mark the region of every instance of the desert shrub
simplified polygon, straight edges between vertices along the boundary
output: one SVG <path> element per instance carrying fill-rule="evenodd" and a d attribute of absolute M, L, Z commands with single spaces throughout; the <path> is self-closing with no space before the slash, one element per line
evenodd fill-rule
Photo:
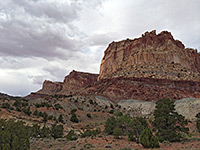
<path fill-rule="evenodd" d="M 16 110 L 20 112 L 24 107 L 28 106 L 28 102 L 24 100 L 15 100 L 15 103 L 14 101 L 13 106 L 15 106 Z"/>
<path fill-rule="evenodd" d="M 60 114 L 58 118 L 58 121 L 62 123 L 64 123 L 63 118 L 64 117 Z"/>
<path fill-rule="evenodd" d="M 70 121 L 76 123 L 80 122 L 79 121 L 75 113 L 74 112 L 71 116 Z"/>
<path fill-rule="evenodd" d="M 22 110 L 26 115 L 30 116 L 32 112 L 30 111 L 30 107 L 26 108 L 23 108 Z"/>
<path fill-rule="evenodd" d="M 91 98 L 89 101 L 90 104 L 94 104 L 93 100 Z"/>
<path fill-rule="evenodd" d="M 92 117 L 90 113 L 88 113 L 85 115 L 89 118 L 93 118 Z"/>
<path fill-rule="evenodd" d="M 118 110 L 119 111 L 114 112 L 114 115 L 117 116 L 122 116 L 124 114 Z"/>
<path fill-rule="evenodd" d="M 33 115 L 37 116 L 38 117 L 39 117 L 39 113 L 38 110 L 35 110 L 33 113 Z"/>
<path fill-rule="evenodd" d="M 79 137 L 75 134 L 73 130 L 72 130 L 66 135 L 66 139 L 69 140 L 77 140 L 78 138 Z"/>
<path fill-rule="evenodd" d="M 93 148 L 93 145 L 88 143 L 84 145 L 83 149 L 86 150 L 84 149 L 89 149 Z"/>
<path fill-rule="evenodd" d="M 113 131 L 114 138 L 118 139 L 120 138 L 118 137 L 123 135 L 123 133 L 121 129 L 117 127 L 117 129 L 116 127 Z"/>
<path fill-rule="evenodd" d="M 39 126 L 36 124 L 35 124 L 29 129 L 31 130 L 30 134 L 30 138 L 31 137 L 37 138 L 41 136 L 40 133 L 40 126 Z"/>
<path fill-rule="evenodd" d="M 1 106 L 1 108 L 10 109 L 10 107 L 11 107 L 9 103 L 3 103 Z"/>
<path fill-rule="evenodd" d="M 54 124 L 53 126 L 52 124 L 51 131 L 51 135 L 54 139 L 59 138 L 61 138 L 63 135 L 63 126 L 62 125 L 58 125 Z"/>
<path fill-rule="evenodd" d="M 199 133 L 200 133 L 200 114 L 199 112 L 196 116 L 196 120 L 197 118 L 196 122 L 196 126 Z"/>
<path fill-rule="evenodd" d="M 45 126 L 44 125 L 42 129 L 40 129 L 40 137 L 43 138 L 50 138 L 51 136 L 51 132 L 49 128 Z"/>
<path fill-rule="evenodd" d="M 114 112 L 114 110 L 111 110 L 107 113 L 113 114 Z"/>
<path fill-rule="evenodd" d="M 127 147 L 123 147 L 125 148 L 120 148 L 120 150 L 131 150 L 131 148 Z"/>
<path fill-rule="evenodd" d="M 45 112 L 39 112 L 37 116 L 38 116 L 42 117 L 44 122 L 47 122 L 48 120 L 48 114 Z"/>
<path fill-rule="evenodd" d="M 94 130 L 91 130 L 87 129 L 86 131 L 81 134 L 82 139 L 83 138 L 86 137 L 95 136 L 99 134 L 101 132 L 99 128 L 98 128 Z"/>
<path fill-rule="evenodd" d="M 45 111 L 42 116 L 43 117 L 43 121 L 46 122 L 47 122 L 48 118 L 48 115 Z"/>
<path fill-rule="evenodd" d="M 114 108 L 113 104 L 110 104 L 110 108 L 114 109 Z"/>
<path fill-rule="evenodd" d="M 34 104 L 37 108 L 44 107 L 48 107 L 46 108 L 52 107 L 52 105 L 46 102 L 41 102 L 43 103 L 38 103 Z"/>
<path fill-rule="evenodd" d="M 57 102 L 54 106 L 54 107 L 56 110 L 63 109 L 63 107 L 58 103 Z"/>
<path fill-rule="evenodd" d="M 198 119 L 200 119 L 200 112 L 198 113 L 197 113 L 195 117 Z"/>
<path fill-rule="evenodd" d="M 159 148 L 160 147 L 159 144 L 157 137 L 154 136 L 149 128 L 147 128 L 141 133 L 140 142 L 143 146 L 145 148 Z"/>
<path fill-rule="evenodd" d="M 72 109 L 71 112 L 72 115 L 74 113 L 78 110 L 76 109 Z"/>

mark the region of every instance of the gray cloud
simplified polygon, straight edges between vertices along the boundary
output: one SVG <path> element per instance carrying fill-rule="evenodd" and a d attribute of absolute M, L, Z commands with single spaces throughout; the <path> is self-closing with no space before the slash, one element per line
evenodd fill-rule
<path fill-rule="evenodd" d="M 1 16 L 0 29 L 1 34 L 0 35 L 0 52 L 4 55 L 8 55 L 26 57 L 34 56 L 39 57 L 46 57 L 44 58 L 53 57 L 57 57 L 61 58 L 67 55 L 71 56 L 72 52 L 77 50 L 76 44 L 79 39 L 73 39 L 73 36 L 68 35 L 68 33 L 75 34 L 77 34 L 77 28 L 72 28 L 73 26 L 70 22 L 78 18 L 77 12 L 79 11 L 78 7 L 73 3 L 69 4 L 66 2 L 61 3 L 57 3 L 49 1 L 30 1 L 20 0 L 18 1 L 14 1 L 2 2 L 5 4 L 1 6 L 0 12 Z M 75 30 L 75 33 L 72 31 Z"/>
<path fill-rule="evenodd" d="M 7 0 L 0 2 L 0 91 L 13 95 L 26 95 L 32 91 L 35 91 L 42 87 L 41 83 L 46 79 L 54 81 L 63 81 L 64 77 L 73 69 L 81 71 L 85 71 L 94 73 L 98 73 L 100 64 L 104 51 L 110 42 L 130 38 L 136 38 L 146 31 L 150 31 L 156 29 L 158 33 L 163 30 L 167 30 L 171 32 L 175 38 L 180 40 L 188 47 L 192 47 L 200 50 L 200 5 L 199 0 L 170 0 L 166 1 L 154 0 L 149 1 L 143 0 L 88 0 L 61 0 L 57 1 L 53 0 Z"/>

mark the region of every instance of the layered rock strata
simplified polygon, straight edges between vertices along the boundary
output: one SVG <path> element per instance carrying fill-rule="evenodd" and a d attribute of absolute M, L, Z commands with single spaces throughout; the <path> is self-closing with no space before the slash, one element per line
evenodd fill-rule
<path fill-rule="evenodd" d="M 99 80 L 107 78 L 114 78 L 122 76 L 123 77 L 147 77 L 160 79 L 183 80 L 189 80 L 200 81 L 200 54 L 195 50 L 190 48 L 186 48 L 180 41 L 174 39 L 170 32 L 164 31 L 157 35 L 155 30 L 151 32 L 147 32 L 139 38 L 132 40 L 129 39 L 118 42 L 112 42 L 108 47 L 105 52 L 104 56 L 101 63 L 100 69 Z"/>
<path fill-rule="evenodd" d="M 183 98 L 200 98 L 200 53 L 193 49 L 187 48 L 179 41 L 174 39 L 170 32 L 164 31 L 158 34 L 154 31 L 150 32 L 147 32 L 139 38 L 132 40 L 129 39 L 118 42 L 112 42 L 106 50 L 100 68 L 100 75 L 73 71 L 67 76 L 65 78 L 63 82 L 57 82 L 45 81 L 42 89 L 37 92 L 32 94 L 33 96 L 54 95 L 68 95 L 70 94 L 103 96 L 116 103 L 122 100 L 131 99 L 147 101 L 155 101 L 159 99 L 166 98 L 177 100 Z"/>

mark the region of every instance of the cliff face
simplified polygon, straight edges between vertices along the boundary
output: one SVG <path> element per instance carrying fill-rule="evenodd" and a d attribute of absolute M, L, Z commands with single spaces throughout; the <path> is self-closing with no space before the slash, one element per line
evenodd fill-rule
<path fill-rule="evenodd" d="M 94 74 L 72 71 L 69 75 L 65 77 L 64 82 L 57 82 L 45 81 L 41 90 L 31 96 L 43 96 L 44 94 L 53 95 L 58 94 L 67 95 L 71 94 L 103 96 L 108 98 L 114 102 L 118 102 L 122 100 L 132 99 L 148 101 L 155 101 L 159 99 L 166 98 L 177 100 L 183 98 L 200 98 L 200 55 L 196 50 L 187 48 L 179 41 L 174 39 L 170 32 L 164 31 L 157 35 L 155 31 L 147 32 L 138 39 L 131 40 L 129 39 L 118 42 L 112 42 L 106 50 L 100 68 L 100 74 Z"/>
<path fill-rule="evenodd" d="M 164 31 L 157 35 L 155 31 L 147 32 L 141 37 L 137 39 L 131 40 L 129 39 L 118 42 L 112 42 L 106 50 L 100 66 L 100 73 L 98 78 L 99 80 L 107 78 L 114 78 L 122 76 L 123 77 L 148 77 L 160 79 L 183 80 L 191 80 L 200 81 L 200 55 L 197 50 L 185 48 L 185 46 L 179 41 L 174 39 L 170 32 Z"/>
<path fill-rule="evenodd" d="M 43 85 L 42 89 L 38 91 L 38 93 L 43 94 L 49 94 L 56 93 L 62 90 L 63 86 L 63 83 L 59 82 L 54 82 L 46 80 L 45 80 L 43 84 Z"/>
<path fill-rule="evenodd" d="M 68 94 L 77 92 L 77 90 L 81 90 L 81 89 L 86 87 L 90 85 L 96 81 L 97 81 L 98 74 L 85 73 L 76 71 L 73 70 L 69 75 L 65 77 L 64 82 L 58 82 L 44 81 L 42 89 L 37 92 L 37 93 L 42 94 L 52 95 L 57 94 Z"/>

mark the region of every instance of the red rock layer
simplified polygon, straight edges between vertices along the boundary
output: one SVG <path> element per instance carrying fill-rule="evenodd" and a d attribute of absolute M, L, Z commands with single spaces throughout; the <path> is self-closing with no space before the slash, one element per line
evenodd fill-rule
<path fill-rule="evenodd" d="M 132 99 L 148 101 L 155 101 L 164 98 L 169 98 L 175 100 L 177 100 L 183 98 L 189 98 L 191 97 L 196 98 L 200 98 L 200 82 L 188 81 L 177 81 L 165 79 L 140 78 L 125 78 L 121 77 L 119 78 L 105 79 L 97 82 L 92 86 L 82 91 L 82 94 L 99 95 L 105 96 L 114 102 L 118 102 L 120 100 Z"/>

